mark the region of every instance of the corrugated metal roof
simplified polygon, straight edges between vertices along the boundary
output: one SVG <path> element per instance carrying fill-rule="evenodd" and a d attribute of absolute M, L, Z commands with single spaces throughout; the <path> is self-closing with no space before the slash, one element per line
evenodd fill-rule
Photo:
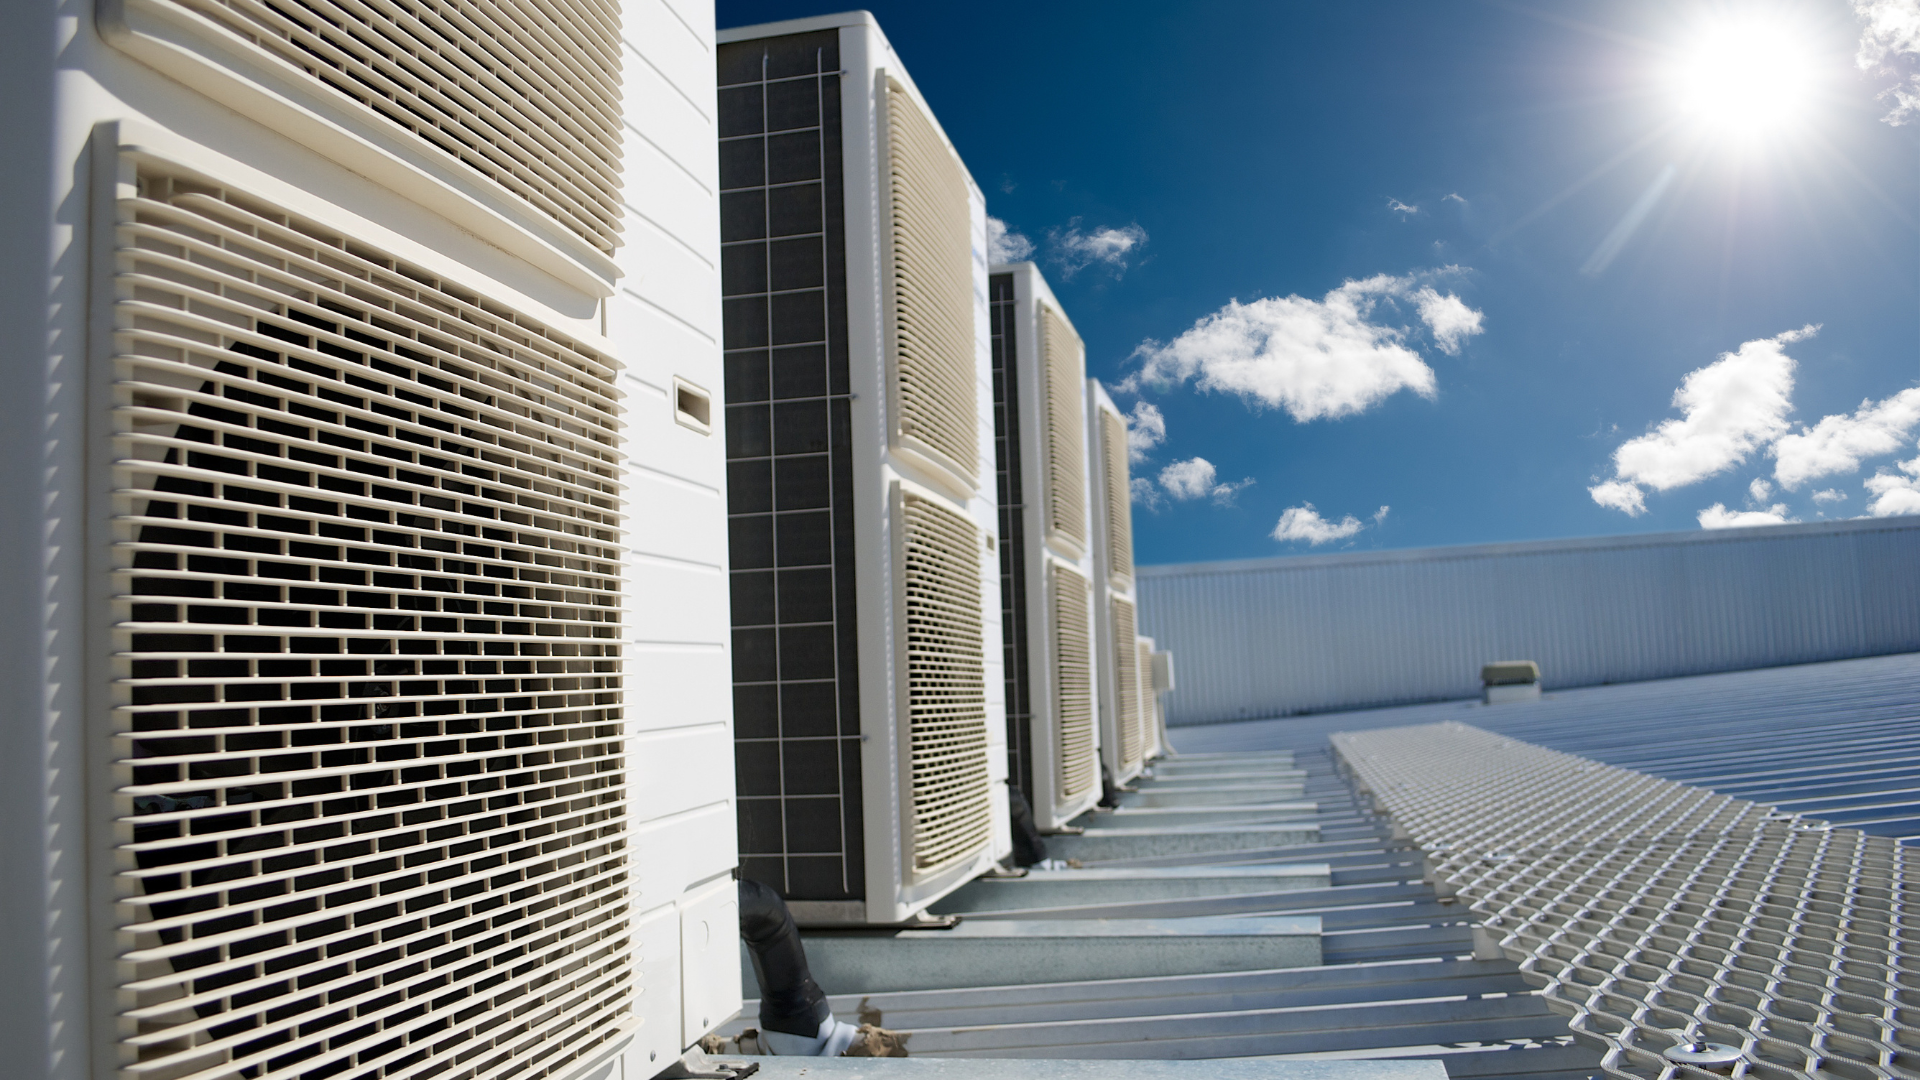
<path fill-rule="evenodd" d="M 1167 698 L 1168 722 L 1175 725 L 1462 698 L 1477 694 L 1480 665 L 1508 657 L 1539 660 L 1548 688 L 1594 685 L 1920 650 L 1920 517 L 1773 527 L 1139 568 L 1141 630 L 1176 655 L 1181 679 Z"/>
<path fill-rule="evenodd" d="M 1322 747 L 1330 733 L 1455 720 L 1540 745 L 1770 805 L 1912 844 L 1920 841 L 1920 652 L 1897 655 L 1551 692 L 1537 702 L 1494 705 L 1456 702 L 1187 728 L 1172 733 L 1177 746 L 1198 751 L 1243 751 Z"/>

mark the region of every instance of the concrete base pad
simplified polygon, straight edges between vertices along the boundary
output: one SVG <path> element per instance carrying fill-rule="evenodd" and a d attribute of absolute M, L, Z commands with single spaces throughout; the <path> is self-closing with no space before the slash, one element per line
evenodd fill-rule
<path fill-rule="evenodd" d="M 755 1075 L 770 1080 L 799 1080 L 803 1077 L 825 1080 L 1116 1080 L 1123 1077 L 1127 1080 L 1447 1080 L 1445 1065 L 1435 1060 L 1287 1060 L 1259 1059 L 1165 1060 L 1128 1060 L 1124 1061 L 918 1057 L 898 1058 L 792 1058 L 752 1057 L 723 1059 L 757 1063 L 760 1067 Z"/>
<path fill-rule="evenodd" d="M 1010 910 L 1150 901 L 1330 888 L 1331 868 L 1325 864 L 1273 867 L 1201 867 L 1032 870 L 1022 879 L 982 879 L 970 883 L 933 905 L 940 914 L 963 914 Z"/>
<path fill-rule="evenodd" d="M 1318 966 L 1321 962 L 1320 921 L 1316 916 L 1089 920 L 966 920 L 949 930 L 815 932 L 802 936 L 813 977 L 829 995 L 1012 985 Z M 743 946 L 743 992 L 748 999 L 760 996 Z"/>

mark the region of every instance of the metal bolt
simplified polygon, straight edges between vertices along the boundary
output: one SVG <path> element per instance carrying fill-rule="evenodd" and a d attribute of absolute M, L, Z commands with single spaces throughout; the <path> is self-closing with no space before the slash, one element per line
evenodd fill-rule
<path fill-rule="evenodd" d="M 1726 1044 L 1697 1041 L 1689 1041 L 1676 1044 L 1663 1052 L 1662 1056 L 1671 1062 L 1710 1069 L 1726 1068 L 1742 1058 L 1741 1049 Z"/>

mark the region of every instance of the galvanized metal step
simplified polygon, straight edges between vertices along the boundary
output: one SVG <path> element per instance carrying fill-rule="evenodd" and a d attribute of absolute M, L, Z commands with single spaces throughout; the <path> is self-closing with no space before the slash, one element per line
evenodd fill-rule
<path fill-rule="evenodd" d="M 1180 868 L 1032 870 L 1022 879 L 976 879 L 935 905 L 941 914 L 960 914 L 1125 903 L 1137 904 L 1168 900 L 1325 889 L 1331 885 L 1331 867 L 1321 864 L 1284 867 L 1230 867 L 1199 869 Z"/>
<path fill-rule="evenodd" d="M 1215 854 L 1313 843 L 1319 839 L 1319 826 L 1308 821 L 1270 825 L 1228 826 L 1200 826 L 1184 828 L 1090 828 L 1078 835 L 1061 835 L 1048 838 L 1047 846 L 1050 857 L 1087 863 L 1134 858 Z"/>
<path fill-rule="evenodd" d="M 946 930 L 850 931 L 814 932 L 802 936 L 815 981 L 830 994 L 999 986 L 1095 978 L 1127 978 L 1317 966 L 1320 962 L 1321 921 L 1308 915 L 1262 918 L 1207 918 L 1150 920 L 965 920 Z M 743 956 L 745 996 L 757 997 L 750 965 Z"/>

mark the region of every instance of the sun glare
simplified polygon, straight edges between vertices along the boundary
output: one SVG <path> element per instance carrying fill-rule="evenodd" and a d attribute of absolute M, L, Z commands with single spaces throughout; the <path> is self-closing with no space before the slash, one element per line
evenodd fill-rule
<path fill-rule="evenodd" d="M 1720 23 L 1703 29 L 1675 63 L 1674 79 L 1677 102 L 1683 114 L 1705 134 L 1750 141 L 1787 129 L 1805 117 L 1812 91 L 1812 65 L 1806 44 L 1787 24 L 1743 21 Z"/>

